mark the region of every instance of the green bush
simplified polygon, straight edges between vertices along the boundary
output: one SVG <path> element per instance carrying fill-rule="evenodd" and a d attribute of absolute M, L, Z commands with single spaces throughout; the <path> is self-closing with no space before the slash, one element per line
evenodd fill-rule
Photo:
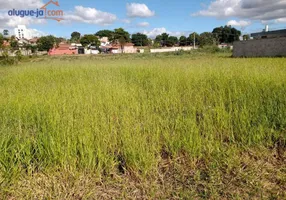
<path fill-rule="evenodd" d="M 14 59 L 16 58 L 14 58 L 10 56 L 9 55 L 8 49 L 4 49 L 2 53 L 2 56 L 0 58 L 0 65 L 6 66 L 7 65 L 12 65 L 16 63 L 18 61 Z"/>
<path fill-rule="evenodd" d="M 218 46 L 214 45 L 210 45 L 212 46 L 205 46 L 200 49 L 202 51 L 210 53 L 217 53 L 221 51 L 221 50 Z"/>
<path fill-rule="evenodd" d="M 23 58 L 22 52 L 19 50 L 17 50 L 15 54 L 16 54 L 16 57 L 18 61 L 22 60 Z"/>

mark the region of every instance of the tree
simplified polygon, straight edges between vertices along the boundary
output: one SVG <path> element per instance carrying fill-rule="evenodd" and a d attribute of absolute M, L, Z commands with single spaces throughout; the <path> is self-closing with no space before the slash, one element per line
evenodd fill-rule
<path fill-rule="evenodd" d="M 113 34 L 112 35 L 111 40 L 113 43 L 117 43 L 120 44 L 122 52 L 123 54 L 124 47 L 126 43 L 131 41 L 130 36 L 130 34 L 122 28 L 117 28 L 119 29 L 115 29 Z"/>
<path fill-rule="evenodd" d="M 154 41 L 150 38 L 148 38 L 148 46 L 152 46 L 154 43 Z"/>
<path fill-rule="evenodd" d="M 157 48 L 161 47 L 161 44 L 158 42 L 154 42 L 152 46 L 153 48 Z"/>
<path fill-rule="evenodd" d="M 213 35 L 213 34 L 209 32 L 205 32 L 201 34 L 200 37 L 200 46 L 214 45 L 216 44 L 216 40 Z"/>
<path fill-rule="evenodd" d="M 65 39 L 61 37 L 57 38 L 55 36 L 55 43 L 57 47 L 58 47 L 60 43 L 65 41 Z"/>
<path fill-rule="evenodd" d="M 84 35 L 80 40 L 80 43 L 85 47 L 89 45 L 92 45 L 98 47 L 100 45 L 100 41 L 99 41 L 98 37 L 92 34 L 86 34 L 88 35 Z"/>
<path fill-rule="evenodd" d="M 81 36 L 81 34 L 80 33 L 75 31 L 75 33 L 74 31 L 71 35 L 71 41 L 74 42 L 79 41 L 79 40 Z"/>
<path fill-rule="evenodd" d="M 32 52 L 33 54 L 37 51 L 37 47 L 38 46 L 29 44 L 27 45 L 26 46 L 26 50 L 29 50 L 27 51 L 31 50 L 31 54 Z"/>
<path fill-rule="evenodd" d="M 50 35 L 48 36 L 44 36 L 38 39 L 40 40 L 37 41 L 38 49 L 41 51 L 48 51 L 53 48 L 56 43 L 56 38 L 54 36 Z"/>
<path fill-rule="evenodd" d="M 187 44 L 187 37 L 185 36 L 181 36 L 179 40 L 180 47 L 181 46 L 186 46 Z"/>
<path fill-rule="evenodd" d="M 0 32 L 0 48 L 2 48 L 4 42 L 4 38 L 2 34 Z"/>
<path fill-rule="evenodd" d="M 111 40 L 114 33 L 113 31 L 109 30 L 101 30 L 96 33 L 95 34 L 95 35 L 100 37 L 100 38 L 104 37 L 108 37 L 109 39 L 110 40 Z"/>
<path fill-rule="evenodd" d="M 243 34 L 243 40 L 249 40 L 250 38 L 249 34 L 245 34 L 244 36 Z"/>
<path fill-rule="evenodd" d="M 166 46 L 167 45 L 168 37 L 169 39 L 169 34 L 165 33 L 161 33 L 163 34 L 156 36 L 155 41 L 156 42 L 161 44 L 161 46 Z"/>
<path fill-rule="evenodd" d="M 200 43 L 200 35 L 198 33 L 194 32 L 195 33 L 191 33 L 188 38 L 188 43 L 187 41 L 188 45 L 193 45 L 194 43 L 194 39 L 195 37 L 195 42 L 198 46 Z"/>
<path fill-rule="evenodd" d="M 169 34 L 165 33 L 164 33 L 161 35 L 162 37 L 163 46 L 166 46 L 167 45 L 168 37 L 169 39 Z"/>
<path fill-rule="evenodd" d="M 216 38 L 219 43 L 233 43 L 234 41 L 238 41 L 240 36 L 241 36 L 241 32 L 240 31 L 236 29 L 231 27 L 232 26 L 220 26 L 222 27 L 217 27 L 213 29 L 213 34 Z"/>
<path fill-rule="evenodd" d="M 117 28 L 119 29 L 115 29 L 111 37 L 111 41 L 116 42 L 114 43 L 119 42 L 119 40 L 120 38 L 122 42 L 124 38 L 125 42 L 129 42 L 131 41 L 130 38 L 130 34 L 122 28 Z"/>
<path fill-rule="evenodd" d="M 19 45 L 17 39 L 15 37 L 11 37 L 10 42 L 10 48 L 11 46 L 12 50 L 15 50 L 19 48 Z"/>
<path fill-rule="evenodd" d="M 163 46 L 163 44 L 162 35 L 157 35 L 154 41 L 154 43 L 158 45 L 159 43 L 159 46 Z"/>
<path fill-rule="evenodd" d="M 135 33 L 137 34 L 132 34 L 131 40 L 134 45 L 137 46 L 148 46 L 149 43 L 147 35 L 140 33 Z"/>
<path fill-rule="evenodd" d="M 178 38 L 174 36 L 169 36 L 171 37 L 168 37 L 166 44 L 166 45 L 170 47 L 171 46 L 173 46 L 178 43 Z"/>
<path fill-rule="evenodd" d="M 241 35 L 241 31 L 238 30 L 234 28 L 231 28 L 231 35 L 229 39 L 230 39 L 229 42 L 232 43 L 235 41 L 239 41 L 239 39 Z"/>
<path fill-rule="evenodd" d="M 127 41 L 126 40 L 122 35 L 118 40 L 119 43 L 121 47 L 121 53 L 125 52 L 124 51 L 124 47 Z"/>
<path fill-rule="evenodd" d="M 9 34 L 9 32 L 6 28 L 4 31 L 3 29 L 3 34 L 4 36 L 8 36 Z"/>

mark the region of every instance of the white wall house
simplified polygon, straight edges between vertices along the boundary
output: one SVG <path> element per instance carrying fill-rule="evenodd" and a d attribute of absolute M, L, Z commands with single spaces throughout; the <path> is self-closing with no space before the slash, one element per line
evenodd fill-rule
<path fill-rule="evenodd" d="M 28 29 L 27 29 L 25 25 L 18 25 L 17 28 L 14 29 L 15 36 L 20 39 L 24 38 L 27 39 L 32 39 L 33 37 L 31 31 Z"/>
<path fill-rule="evenodd" d="M 100 46 L 105 46 L 110 45 L 110 43 L 108 37 L 103 37 L 99 39 L 100 43 Z"/>

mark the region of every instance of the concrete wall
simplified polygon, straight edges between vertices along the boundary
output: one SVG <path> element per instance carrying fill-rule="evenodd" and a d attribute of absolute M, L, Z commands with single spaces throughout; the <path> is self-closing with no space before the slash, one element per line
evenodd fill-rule
<path fill-rule="evenodd" d="M 154 49 L 150 49 L 150 52 L 153 53 L 158 53 L 169 52 L 173 52 L 181 50 L 188 51 L 193 49 L 193 47 L 170 47 L 170 48 Z"/>
<path fill-rule="evenodd" d="M 282 56 L 286 56 L 286 36 L 281 38 L 262 39 L 258 40 L 238 41 L 234 43 L 233 54 L 234 57 L 269 57 Z"/>
<path fill-rule="evenodd" d="M 136 48 L 133 46 L 125 46 L 123 52 L 126 53 L 137 53 L 137 48 Z"/>
<path fill-rule="evenodd" d="M 137 48 L 136 48 L 133 46 L 124 46 L 123 53 L 130 54 L 133 53 L 137 53 Z M 115 54 L 120 53 L 122 53 L 122 52 L 121 48 L 117 49 L 112 49 L 112 51 L 111 52 Z"/>

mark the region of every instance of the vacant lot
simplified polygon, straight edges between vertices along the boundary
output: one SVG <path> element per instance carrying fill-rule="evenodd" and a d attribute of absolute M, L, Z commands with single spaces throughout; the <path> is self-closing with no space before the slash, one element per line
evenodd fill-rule
<path fill-rule="evenodd" d="M 98 57 L 65 57 L 43 58 L 8 67 L 0 67 L 0 199 L 6 199 L 196 199 L 286 199 L 286 63 L 284 58 L 235 59 L 222 55 L 169 54 L 167 55 L 126 55 Z"/>

